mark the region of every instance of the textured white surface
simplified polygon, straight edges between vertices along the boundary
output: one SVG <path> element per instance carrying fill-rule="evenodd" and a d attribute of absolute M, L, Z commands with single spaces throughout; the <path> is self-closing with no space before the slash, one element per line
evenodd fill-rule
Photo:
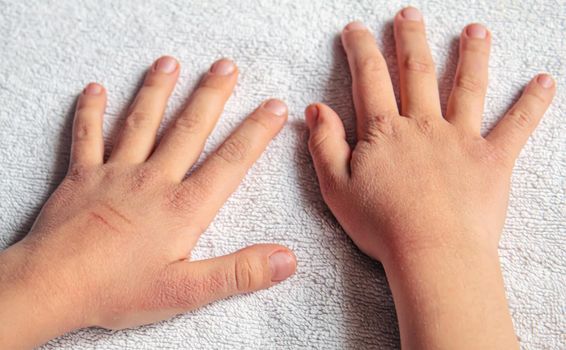
<path fill-rule="evenodd" d="M 235 59 L 241 70 L 240 81 L 207 148 L 207 152 L 220 142 L 237 123 L 263 99 L 275 95 L 288 101 L 291 119 L 202 238 L 194 255 L 198 258 L 224 254 L 254 242 L 278 242 L 294 248 L 299 260 L 298 272 L 292 279 L 270 290 L 226 300 L 158 324 L 117 332 L 95 329 L 81 330 L 49 342 L 43 349 L 308 348 L 396 348 L 399 344 L 393 304 L 381 266 L 358 253 L 322 203 L 306 146 L 306 132 L 302 114 L 305 105 L 319 99 L 338 109 L 351 131 L 353 117 L 347 67 L 336 35 L 349 20 L 360 19 L 371 25 L 396 77 L 390 19 L 406 1 L 241 1 L 34 1 L 0 1 L 0 248 L 4 248 L 28 231 L 38 210 L 65 173 L 69 146 L 70 115 L 76 94 L 92 79 L 103 83 L 110 91 L 106 130 L 109 136 L 153 59 L 165 53 L 178 57 L 183 65 L 181 78 L 170 104 L 168 117 L 174 114 L 209 63 L 223 55 Z M 479 1 L 459 5 L 456 1 L 414 1 L 424 13 L 441 83 L 442 97 L 446 98 L 454 71 L 458 34 L 464 25 L 475 20 L 487 24 L 494 36 L 490 68 L 491 80 L 483 129 L 489 128 L 517 96 L 523 85 L 536 73 L 545 69 L 558 78 L 558 96 L 516 164 L 507 223 L 500 248 L 508 295 L 517 334 L 525 349 L 557 349 L 566 347 L 566 203 L 566 95 L 566 3 L 562 1 L 529 2 Z"/>

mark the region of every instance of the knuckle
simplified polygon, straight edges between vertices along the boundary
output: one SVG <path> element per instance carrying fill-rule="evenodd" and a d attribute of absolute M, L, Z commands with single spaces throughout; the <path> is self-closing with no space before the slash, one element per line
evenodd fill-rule
<path fill-rule="evenodd" d="M 156 74 L 157 72 L 152 69 L 144 77 L 142 89 L 139 91 L 138 96 L 146 96 L 155 92 L 161 90 L 161 88 L 166 82 L 165 76 L 161 74 Z"/>
<path fill-rule="evenodd" d="M 385 113 L 371 115 L 364 118 L 363 124 L 360 124 L 361 130 L 361 134 L 359 140 L 370 146 L 375 144 L 379 141 L 395 135 L 396 131 L 395 118 L 399 114 L 396 112 L 383 112 Z"/>
<path fill-rule="evenodd" d="M 386 68 L 384 60 L 380 56 L 376 55 L 372 55 L 367 57 L 362 57 L 358 60 L 356 65 L 359 71 L 365 74 L 378 74 L 385 71 Z"/>
<path fill-rule="evenodd" d="M 239 292 L 245 292 L 259 289 L 264 285 L 263 278 L 263 272 L 249 257 L 245 256 L 237 256 L 234 267 L 234 276 L 236 288 Z"/>
<path fill-rule="evenodd" d="M 219 158 L 229 163 L 236 163 L 240 162 L 245 159 L 250 147 L 250 141 L 243 136 L 238 134 L 234 134 L 225 141 L 224 144 L 215 151 L 214 155 Z"/>
<path fill-rule="evenodd" d="M 203 113 L 197 110 L 184 114 L 179 117 L 180 118 L 175 119 L 171 127 L 176 131 L 181 132 L 187 134 L 197 134 L 199 131 L 199 126 L 204 118 Z"/>
<path fill-rule="evenodd" d="M 123 173 L 123 169 L 117 166 L 115 166 L 108 164 L 106 164 L 102 166 L 102 172 L 103 182 L 106 183 L 110 183 L 115 181 L 118 179 L 120 179 Z"/>
<path fill-rule="evenodd" d="M 143 90 L 137 95 L 143 95 L 148 96 L 146 95 L 162 94 L 166 94 L 170 83 L 170 81 L 167 75 L 160 74 L 152 69 L 146 75 L 143 82 Z"/>
<path fill-rule="evenodd" d="M 94 120 L 96 120 L 96 116 L 94 112 L 90 113 L 83 113 L 77 116 L 73 125 L 73 142 L 80 142 L 91 138 L 95 136 L 98 128 Z"/>
<path fill-rule="evenodd" d="M 158 171 L 153 167 L 147 165 L 143 165 L 133 171 L 129 178 L 129 185 L 128 187 L 130 191 L 136 192 L 147 187 L 149 184 L 153 184 L 159 175 Z"/>
<path fill-rule="evenodd" d="M 85 140 L 90 139 L 92 135 L 95 130 L 95 124 L 91 122 L 91 121 L 94 116 L 95 115 L 91 114 L 87 115 L 83 114 L 78 116 L 75 120 L 73 128 L 73 142 L 79 142 Z"/>
<path fill-rule="evenodd" d="M 392 118 L 392 113 L 386 113 L 382 114 L 378 114 L 369 116 L 365 119 L 365 137 L 370 143 L 374 140 L 382 138 L 384 134 L 390 134 L 392 130 L 390 125 Z"/>
<path fill-rule="evenodd" d="M 370 122 L 376 125 L 379 125 L 390 122 L 394 114 L 393 112 L 388 112 L 386 113 L 376 114 L 372 115 L 367 119 L 372 121 Z"/>
<path fill-rule="evenodd" d="M 190 189 L 188 185 L 183 182 L 179 186 L 175 186 L 175 188 L 168 193 L 165 197 L 165 201 L 166 207 L 170 211 L 178 213 L 186 213 L 191 207 L 190 202 L 187 198 L 192 197 L 192 189 Z"/>
<path fill-rule="evenodd" d="M 84 181 L 91 175 L 92 171 L 89 167 L 79 164 L 75 164 L 71 166 L 70 166 L 67 174 L 65 179 L 69 182 L 76 183 L 86 182 Z"/>
<path fill-rule="evenodd" d="M 475 41 L 464 40 L 462 43 L 462 53 L 467 55 L 474 56 L 478 58 L 485 59 L 489 54 L 489 45 L 486 40 Z"/>
<path fill-rule="evenodd" d="M 195 210 L 193 203 L 204 203 L 206 196 L 204 188 L 205 187 L 190 183 L 185 180 L 179 184 L 173 187 L 174 188 L 166 193 L 165 198 L 165 206 L 168 211 L 184 216 L 191 213 Z"/>
<path fill-rule="evenodd" d="M 267 133 L 271 132 L 272 128 L 266 121 L 265 115 L 261 115 L 256 113 L 253 114 L 244 121 L 249 124 L 257 126 L 262 132 Z"/>
<path fill-rule="evenodd" d="M 434 131 L 435 127 L 433 122 L 428 118 L 422 118 L 417 121 L 418 130 L 423 134 L 426 135 L 431 135 Z"/>
<path fill-rule="evenodd" d="M 150 115 L 146 112 L 145 111 L 135 110 L 129 114 L 125 121 L 125 126 L 126 128 L 135 130 L 140 129 L 145 127 L 150 123 L 151 119 Z"/>
<path fill-rule="evenodd" d="M 528 129 L 532 126 L 534 122 L 534 118 L 532 114 L 528 111 L 524 109 L 515 109 L 510 113 L 509 118 L 514 125 L 520 129 Z"/>
<path fill-rule="evenodd" d="M 425 35 L 425 29 L 422 22 L 410 21 L 401 21 L 396 23 L 398 26 L 400 34 L 403 35 L 403 39 L 408 42 L 420 40 L 426 40 Z"/>
<path fill-rule="evenodd" d="M 90 138 L 91 131 L 87 123 L 83 122 L 78 122 L 74 129 L 74 142 L 80 142 L 86 140 Z"/>
<path fill-rule="evenodd" d="M 433 74 L 435 71 L 434 63 L 430 57 L 424 58 L 419 57 L 415 57 L 409 54 L 403 61 L 403 66 L 406 71 L 411 72 Z"/>
<path fill-rule="evenodd" d="M 455 80 L 455 84 L 456 88 L 460 89 L 463 91 L 468 92 L 474 94 L 481 94 L 485 92 L 486 88 L 486 82 L 482 79 L 480 79 L 472 75 L 461 73 L 456 76 Z"/>
<path fill-rule="evenodd" d="M 81 104 L 77 107 L 76 114 L 77 119 L 89 119 L 91 115 L 96 115 L 100 114 L 100 110 L 95 106 L 91 104 Z"/>
<path fill-rule="evenodd" d="M 328 138 L 328 134 L 312 133 L 309 138 L 308 143 L 309 148 L 311 153 L 315 155 L 315 156 L 319 154 L 322 150 L 324 146 L 324 144 Z"/>
<path fill-rule="evenodd" d="M 196 95 L 201 96 L 201 98 L 208 100 L 213 100 L 219 104 L 226 94 L 226 90 L 222 88 L 215 85 L 211 84 L 209 80 L 205 79 L 202 84 L 195 92 Z"/>
<path fill-rule="evenodd" d="M 351 50 L 349 49 L 354 49 L 357 47 L 362 47 L 368 42 L 373 40 L 373 38 L 369 32 L 364 30 L 358 30 L 354 31 L 348 31 L 343 34 L 346 40 L 342 42 L 346 49 Z"/>
<path fill-rule="evenodd" d="M 545 106 L 549 103 L 545 95 L 539 92 L 538 92 L 534 89 L 528 89 L 525 95 L 533 99 L 536 105 Z"/>

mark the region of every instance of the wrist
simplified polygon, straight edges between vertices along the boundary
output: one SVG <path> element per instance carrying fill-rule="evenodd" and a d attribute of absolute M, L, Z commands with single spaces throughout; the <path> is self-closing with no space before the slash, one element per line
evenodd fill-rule
<path fill-rule="evenodd" d="M 436 269 L 435 262 L 454 263 L 474 262 L 479 267 L 480 263 L 494 263 L 498 266 L 499 258 L 497 248 L 497 244 L 493 244 L 492 234 L 486 234 L 464 229 L 443 229 L 438 232 L 432 232 L 432 227 L 423 232 L 419 230 L 410 235 L 405 233 L 390 235 L 397 238 L 388 240 L 385 245 L 387 249 L 383 252 L 381 261 L 385 268 L 394 273 L 399 269 L 415 268 L 422 269 Z"/>
<path fill-rule="evenodd" d="M 453 285 L 465 286 L 466 289 L 475 289 L 488 284 L 496 286 L 502 291 L 503 287 L 498 254 L 496 250 L 475 246 L 470 242 L 463 242 L 458 244 L 444 244 L 422 249 L 398 250 L 389 254 L 383 264 L 389 282 L 392 288 L 403 292 L 418 293 L 422 299 L 432 299 L 432 302 L 436 302 L 436 298 L 446 291 L 453 289 Z"/>
<path fill-rule="evenodd" d="M 420 344 L 443 344 L 442 348 L 462 348 L 474 346 L 478 348 L 509 348 L 516 347 L 512 325 L 509 315 L 497 250 L 490 248 L 483 244 L 461 239 L 462 240 L 418 246 L 419 248 L 391 250 L 383 262 L 395 303 L 401 331 L 402 345 L 407 348 L 415 348 Z M 422 339 L 409 335 L 406 330 L 419 331 L 412 333 L 422 335 Z M 448 332 L 453 337 L 445 337 Z"/>
<path fill-rule="evenodd" d="M 48 269 L 40 271 L 35 268 L 37 262 L 31 262 L 27 250 L 21 242 L 0 253 L 0 344 L 2 348 L 30 348 L 40 345 L 53 338 L 72 330 L 86 326 L 81 314 L 80 304 L 75 301 L 69 288 L 65 288 L 57 277 L 55 273 L 47 273 Z M 54 263 L 45 260 L 44 264 Z"/>

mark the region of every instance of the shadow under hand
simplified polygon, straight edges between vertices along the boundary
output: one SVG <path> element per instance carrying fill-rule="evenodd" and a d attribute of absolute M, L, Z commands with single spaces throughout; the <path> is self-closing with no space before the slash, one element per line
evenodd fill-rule
<path fill-rule="evenodd" d="M 318 227 L 313 229 L 313 234 L 322 235 L 319 242 L 330 257 L 330 261 L 326 262 L 329 270 L 334 269 L 336 274 L 335 288 L 331 291 L 341 303 L 338 307 L 343 324 L 339 327 L 345 340 L 345 347 L 349 349 L 396 349 L 400 347 L 399 333 L 393 301 L 382 265 L 363 254 L 348 237 L 323 201 L 311 157 L 307 148 L 308 132 L 305 123 L 298 123 L 294 125 L 301 139 L 296 151 L 296 164 L 298 164 L 298 179 L 305 210 L 312 215 L 317 216 Z M 323 92 L 322 102 L 326 103 L 340 115 L 345 126 L 349 143 L 355 146 L 355 115 L 351 95 L 351 81 L 347 61 L 338 35 L 333 42 L 333 59 L 332 68 Z"/>

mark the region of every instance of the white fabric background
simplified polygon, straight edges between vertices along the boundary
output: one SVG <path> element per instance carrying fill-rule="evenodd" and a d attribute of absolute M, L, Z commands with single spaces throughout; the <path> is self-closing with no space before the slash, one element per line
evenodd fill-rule
<path fill-rule="evenodd" d="M 183 64 L 181 79 L 171 99 L 168 118 L 178 110 L 198 78 L 216 58 L 227 56 L 238 62 L 241 72 L 238 85 L 208 145 L 208 153 L 262 100 L 275 95 L 289 102 L 290 120 L 226 205 L 200 241 L 194 256 L 200 258 L 224 254 L 255 242 L 279 242 L 295 250 L 300 264 L 296 276 L 270 290 L 223 301 L 168 321 L 131 330 L 113 332 L 100 329 L 81 330 L 52 341 L 42 349 L 316 348 L 325 349 L 397 348 L 399 344 L 394 308 L 382 267 L 362 255 L 347 238 L 322 202 L 306 146 L 307 135 L 302 111 L 309 102 L 321 100 L 336 108 L 352 131 L 352 112 L 348 70 L 337 35 L 349 20 L 360 19 L 371 25 L 396 77 L 391 20 L 406 1 L 225 1 L 4 1 L 0 1 L 0 248 L 5 248 L 28 231 L 39 208 L 64 175 L 69 151 L 70 118 L 75 98 L 88 81 L 100 81 L 110 90 L 105 128 L 110 137 L 147 68 L 161 54 L 175 55 Z M 558 79 L 558 96 L 516 164 L 507 223 L 500 248 L 510 306 L 519 340 L 525 349 L 565 349 L 566 309 L 566 199 L 565 190 L 566 168 L 566 3 L 562 1 L 414 1 L 427 18 L 429 40 L 437 64 L 443 99 L 447 96 L 455 68 L 458 36 L 464 25 L 475 20 L 487 24 L 493 35 L 490 88 L 486 103 L 484 129 L 488 129 L 515 99 L 526 82 L 539 71 L 549 71 Z"/>

